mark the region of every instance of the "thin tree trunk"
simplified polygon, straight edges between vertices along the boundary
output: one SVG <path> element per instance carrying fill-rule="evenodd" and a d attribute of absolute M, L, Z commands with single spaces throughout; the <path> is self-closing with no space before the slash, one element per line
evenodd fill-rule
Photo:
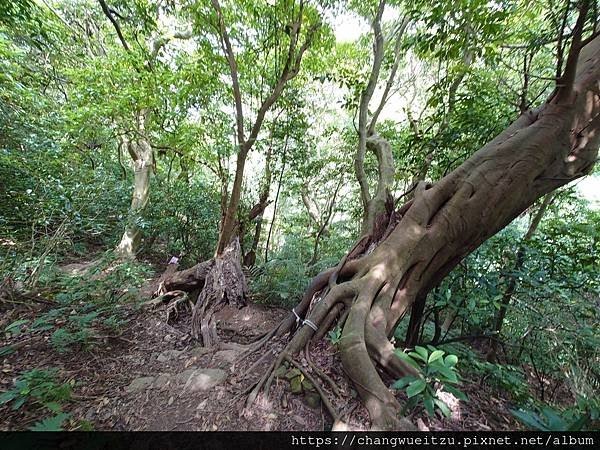
<path fill-rule="evenodd" d="M 261 183 L 261 189 L 259 195 L 258 203 L 253 207 L 249 213 L 248 218 L 249 221 L 255 221 L 255 229 L 250 249 L 244 256 L 244 265 L 250 267 L 255 264 L 257 251 L 260 240 L 264 211 L 269 203 L 268 199 L 272 180 L 271 162 L 272 156 L 272 141 L 271 146 L 268 148 L 265 163 L 265 168 L 264 177 Z"/>
<path fill-rule="evenodd" d="M 385 7 L 385 0 L 381 0 L 372 23 L 373 35 L 373 63 L 367 84 L 361 93 L 358 114 L 358 146 L 354 162 L 355 172 L 360 189 L 360 194 L 363 210 L 361 228 L 361 236 L 366 236 L 374 233 L 380 216 L 385 214 L 391 201 L 391 192 L 393 188 L 395 171 L 393 156 L 390 144 L 375 132 L 376 124 L 380 114 L 389 99 L 389 93 L 394 83 L 401 56 L 401 43 L 404 32 L 409 22 L 407 17 L 402 18 L 397 32 L 394 50 L 394 61 L 379 104 L 369 121 L 369 104 L 376 88 L 385 54 L 385 41 L 381 25 L 381 20 Z M 367 149 L 375 154 L 378 164 L 378 177 L 375 192 L 371 195 L 368 181 L 364 166 L 364 161 Z"/>
<path fill-rule="evenodd" d="M 517 251 L 514 265 L 508 276 L 506 288 L 501 300 L 500 307 L 495 317 L 494 322 L 493 331 L 496 336 L 489 341 L 489 349 L 486 358 L 488 362 L 496 362 L 499 337 L 508 308 L 515 291 L 517 284 L 518 277 L 517 273 L 521 270 L 525 261 L 526 245 L 530 241 L 554 196 L 553 194 L 547 194 L 535 215 L 532 219 L 527 231 L 522 240 Z"/>
<path fill-rule="evenodd" d="M 138 116 L 138 126 L 139 136 L 134 140 L 127 141 L 126 146 L 133 161 L 134 169 L 134 184 L 131 203 L 128 216 L 128 223 L 120 241 L 115 250 L 120 257 L 130 259 L 134 258 L 141 242 L 142 235 L 142 231 L 137 223 L 142 212 L 148 203 L 150 192 L 150 184 L 153 167 L 153 155 L 151 147 L 145 135 L 145 126 L 148 112 L 144 109 Z"/>
<path fill-rule="evenodd" d="M 282 159 L 282 165 L 278 181 L 278 184 L 273 206 L 273 213 L 270 224 L 266 242 L 265 247 L 265 263 L 268 262 L 268 256 L 269 248 L 275 221 L 276 217 L 279 197 L 282 184 L 282 181 L 286 165 L 287 146 L 288 142 L 288 137 L 286 137 L 286 141 L 284 147 L 284 151 Z"/>
<path fill-rule="evenodd" d="M 235 230 L 237 223 L 237 212 L 241 196 L 242 186 L 244 174 L 244 170 L 247 156 L 249 150 L 246 145 L 242 144 L 238 153 L 235 175 L 231 193 L 223 219 L 216 249 L 215 256 L 219 256 L 231 242 L 235 234 Z"/>

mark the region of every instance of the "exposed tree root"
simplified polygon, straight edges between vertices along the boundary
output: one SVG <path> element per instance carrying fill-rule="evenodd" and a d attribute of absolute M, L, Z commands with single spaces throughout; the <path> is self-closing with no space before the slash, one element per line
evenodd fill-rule
<path fill-rule="evenodd" d="M 177 267 L 173 264 L 169 264 L 157 291 L 154 296 L 158 296 L 170 291 L 179 290 L 190 292 L 196 289 L 201 289 L 204 285 L 206 277 L 214 263 L 214 259 L 209 259 L 209 260 L 199 263 L 188 269 L 176 272 L 170 270 L 173 266 Z"/>
<path fill-rule="evenodd" d="M 168 304 L 171 300 L 176 299 L 183 296 L 187 297 L 187 293 L 183 291 L 179 290 L 173 290 L 175 291 L 170 291 L 149 300 L 143 303 L 141 307 L 147 308 L 151 308 L 149 309 L 155 308 L 163 304 Z"/>
<path fill-rule="evenodd" d="M 170 303 L 167 309 L 166 314 L 166 323 L 177 320 L 179 313 L 179 308 L 183 305 L 188 305 L 192 309 L 194 305 L 189 298 L 188 294 L 182 291 L 182 295 L 178 296 L 175 301 Z"/>
<path fill-rule="evenodd" d="M 214 314 L 226 304 L 238 306 L 240 308 L 246 305 L 247 287 L 246 280 L 241 267 L 241 253 L 239 240 L 235 239 L 219 256 L 214 259 L 214 263 L 206 275 L 203 288 L 198 297 L 192 315 L 192 334 L 197 340 L 201 335 L 204 347 L 215 347 L 219 341 L 217 334 Z"/>
<path fill-rule="evenodd" d="M 332 418 L 336 422 L 340 420 L 340 416 L 329 400 L 326 394 L 320 385 L 304 367 L 298 363 L 292 358 L 286 358 L 290 363 L 303 373 L 303 374 L 313 385 L 319 394 L 326 408 L 330 414 Z"/>
<path fill-rule="evenodd" d="M 327 383 L 332 390 L 336 396 L 340 397 L 340 392 L 339 388 L 336 383 L 315 364 L 314 363 L 311 358 L 309 346 L 306 345 L 304 355 L 306 360 L 311 369 L 323 380 Z"/>
<path fill-rule="evenodd" d="M 293 357 L 303 350 L 310 371 L 327 384 L 335 395 L 339 395 L 339 388 L 327 375 L 314 364 L 310 355 L 309 347 L 313 338 L 321 338 L 335 323 L 342 310 L 346 310 L 338 322 L 343 327 L 340 350 L 344 370 L 357 389 L 369 411 L 374 429 L 415 429 L 407 420 L 396 417 L 400 407 L 393 394 L 382 381 L 374 366 L 373 360 L 393 375 L 412 373 L 415 371 L 393 354 L 393 347 L 383 331 L 378 331 L 371 323 L 371 308 L 377 297 L 388 295 L 388 290 L 382 289 L 387 283 L 383 272 L 380 277 L 377 270 L 364 270 L 362 258 L 349 260 L 349 255 L 356 255 L 356 248 L 365 251 L 365 244 L 373 239 L 362 238 L 336 268 L 324 272 L 316 277 L 300 303 L 294 310 L 295 314 L 286 319 L 274 330 L 259 341 L 252 351 L 264 345 L 273 336 L 278 335 L 277 330 L 287 332 L 294 323 L 300 324 L 286 346 L 276 357 L 248 395 L 246 405 L 250 406 L 261 392 L 267 397 L 277 369 L 286 361 L 298 367 L 316 387 L 334 421 L 340 424 L 340 415 L 333 407 L 325 392 L 312 376 L 308 378 L 308 369 L 300 367 Z"/>

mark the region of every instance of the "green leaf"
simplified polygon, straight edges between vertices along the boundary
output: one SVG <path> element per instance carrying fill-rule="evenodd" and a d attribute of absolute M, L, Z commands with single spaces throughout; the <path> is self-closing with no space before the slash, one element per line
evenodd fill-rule
<path fill-rule="evenodd" d="M 14 390 L 11 390 L 0 394 L 0 405 L 4 404 L 9 402 L 18 396 L 18 392 Z"/>
<path fill-rule="evenodd" d="M 409 398 L 413 397 L 421 392 L 426 388 L 426 384 L 425 380 L 421 379 L 419 379 L 414 381 L 407 387 L 406 391 L 408 398 Z"/>
<path fill-rule="evenodd" d="M 553 431 L 566 431 L 568 427 L 566 421 L 561 417 L 551 408 L 546 407 L 541 410 L 543 416 L 547 419 L 546 421 L 548 424 L 548 428 Z"/>
<path fill-rule="evenodd" d="M 29 428 L 29 430 L 34 431 L 61 431 L 63 430 L 62 426 L 65 420 L 71 416 L 66 413 L 60 413 L 55 416 L 51 417 L 35 423 L 33 427 Z"/>
<path fill-rule="evenodd" d="M 431 364 L 429 368 L 433 370 L 433 372 L 437 372 L 442 375 L 442 381 L 454 383 L 458 383 L 458 378 L 456 372 L 451 368 L 443 366 L 439 360 Z"/>
<path fill-rule="evenodd" d="M 586 413 L 585 415 L 580 416 L 577 420 L 569 425 L 566 431 L 581 431 L 588 422 L 589 421 L 589 417 Z"/>
<path fill-rule="evenodd" d="M 12 406 L 12 410 L 18 410 L 25 402 L 27 398 L 23 396 L 16 399 Z"/>
<path fill-rule="evenodd" d="M 551 431 L 541 420 L 539 416 L 535 413 L 531 411 L 527 411 L 517 410 L 510 409 L 510 412 L 520 421 L 525 425 L 531 429 L 541 431 Z"/>
<path fill-rule="evenodd" d="M 446 356 L 444 361 L 444 365 L 448 367 L 452 367 L 457 364 L 458 360 L 458 357 L 455 355 L 451 354 Z"/>
<path fill-rule="evenodd" d="M 403 350 L 395 349 L 395 354 L 402 360 L 414 368 L 420 371 L 421 369 L 417 362 L 411 357 L 407 354 L 402 351 Z"/>
<path fill-rule="evenodd" d="M 436 350 L 429 356 L 428 363 L 431 363 L 439 359 L 443 356 L 445 352 L 442 350 Z"/>
<path fill-rule="evenodd" d="M 48 402 L 44 404 L 44 406 L 53 412 L 59 412 L 62 410 L 62 406 L 59 403 L 55 402 Z"/>
<path fill-rule="evenodd" d="M 446 417 L 451 417 L 451 412 L 447 405 L 441 400 L 439 399 L 434 399 L 434 402 Z"/>
<path fill-rule="evenodd" d="M 464 401 L 468 401 L 468 398 L 466 394 L 465 394 L 461 391 L 450 385 L 444 385 L 443 390 L 453 395 L 458 399 Z"/>
<path fill-rule="evenodd" d="M 433 398 L 429 397 L 427 397 L 423 399 L 423 400 L 425 408 L 429 416 L 433 416 L 435 411 L 434 407 L 434 403 Z"/>
<path fill-rule="evenodd" d="M 423 347 L 419 346 L 415 346 L 415 351 L 422 356 L 422 358 L 426 363 L 427 361 L 428 355 L 429 353 L 427 349 Z"/>
<path fill-rule="evenodd" d="M 393 389 L 400 390 L 402 389 L 410 383 L 415 380 L 416 376 L 406 376 L 402 378 L 393 383 L 391 387 Z"/>
<path fill-rule="evenodd" d="M 13 347 L 9 345 L 10 346 L 7 346 L 0 348 L 0 356 L 6 356 L 11 354 L 15 351 Z"/>
<path fill-rule="evenodd" d="M 413 358 L 416 358 L 426 363 L 427 361 L 426 357 L 424 357 L 420 354 L 415 352 L 412 352 L 408 353 L 408 357 L 409 356 Z"/>
<path fill-rule="evenodd" d="M 25 324 L 29 322 L 29 320 L 27 319 L 21 319 L 23 320 L 18 320 L 12 323 L 6 327 L 4 331 L 7 332 L 13 329 Z"/>

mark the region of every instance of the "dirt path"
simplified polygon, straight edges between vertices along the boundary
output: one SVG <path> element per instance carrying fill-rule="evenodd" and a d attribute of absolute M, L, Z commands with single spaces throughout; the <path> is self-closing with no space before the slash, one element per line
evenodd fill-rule
<path fill-rule="evenodd" d="M 280 371 L 271 389 L 269 400 L 258 401 L 250 408 L 244 409 L 245 394 L 264 372 L 277 351 L 283 347 L 283 342 L 276 342 L 241 361 L 241 345 L 256 339 L 276 325 L 289 311 L 258 305 L 250 305 L 240 310 L 227 308 L 219 314 L 220 328 L 225 347 L 214 349 L 203 348 L 189 336 L 190 320 L 189 313 L 182 313 L 173 327 L 166 323 L 166 312 L 164 307 L 151 311 L 137 307 L 128 307 L 122 314 L 128 321 L 121 334 L 104 338 L 88 349 L 59 354 L 50 345 L 48 333 L 25 344 L 14 353 L 0 357 L 2 374 L 0 391 L 9 390 L 20 373 L 36 368 L 58 367 L 61 380 L 73 383 L 73 398 L 64 404 L 64 409 L 73 417 L 65 429 L 77 429 L 82 419 L 93 424 L 95 430 L 288 430 L 326 430 L 331 428 L 331 420 L 318 396 L 309 383 L 291 369 Z M 463 388 L 473 400 L 460 406 L 452 419 L 429 418 L 418 409 L 410 418 L 423 429 L 439 430 L 482 429 L 515 429 L 515 423 L 507 412 L 507 400 L 472 383 Z M 342 372 L 336 348 L 326 341 L 313 348 L 312 358 L 338 385 L 340 392 L 337 397 L 328 390 L 332 403 L 353 429 L 365 429 L 369 423 L 368 416 Z M 33 423 L 48 415 L 48 411 L 33 405 L 26 405 L 16 411 L 5 405 L 0 407 L 0 428 L 4 430 L 27 429 Z M 9 320 L 26 317 L 34 319 L 49 305 L 40 304 L 35 310 L 9 311 Z M 264 362 L 255 365 L 256 360 L 264 356 Z M 0 343 L 0 347 L 19 340 Z"/>

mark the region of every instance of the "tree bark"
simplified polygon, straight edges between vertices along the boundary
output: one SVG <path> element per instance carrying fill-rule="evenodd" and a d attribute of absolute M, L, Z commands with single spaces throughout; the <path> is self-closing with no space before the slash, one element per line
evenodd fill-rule
<path fill-rule="evenodd" d="M 372 23 L 373 35 L 373 63 L 367 84 L 361 93 L 358 114 L 358 146 L 354 164 L 356 176 L 360 189 L 360 193 L 363 210 L 363 217 L 361 225 L 361 236 L 372 234 L 377 223 L 378 217 L 386 212 L 387 206 L 390 202 L 394 181 L 395 169 L 391 146 L 385 139 L 375 133 L 375 129 L 378 118 L 389 98 L 389 93 L 394 83 L 401 56 L 401 43 L 404 32 L 409 22 L 408 17 L 402 18 L 397 32 L 394 50 L 394 61 L 379 104 L 369 121 L 369 105 L 378 82 L 381 68 L 385 54 L 385 41 L 381 25 L 381 20 L 385 7 L 385 0 L 381 0 Z M 364 161 L 367 149 L 371 151 L 376 155 L 378 166 L 378 177 L 375 192 L 371 195 L 368 181 L 364 166 Z"/>
<path fill-rule="evenodd" d="M 128 223 L 120 241 L 115 250 L 119 256 L 128 259 L 134 259 L 141 242 L 142 235 L 142 231 L 136 222 L 139 218 L 140 214 L 148 203 L 150 191 L 150 183 L 153 167 L 153 154 L 152 149 L 145 135 L 145 126 L 147 115 L 147 111 L 143 110 L 138 116 L 138 128 L 139 136 L 135 139 L 126 141 L 126 147 L 132 159 L 134 167 L 134 184 L 131 203 L 128 216 Z"/>
<path fill-rule="evenodd" d="M 379 236 L 370 236 L 371 245 L 365 249 L 365 237 L 360 240 L 320 286 L 322 290 L 306 315 L 306 319 L 274 364 L 275 369 L 284 359 L 290 359 L 309 344 L 313 335 L 322 335 L 321 327 L 332 308 L 343 305 L 347 312 L 340 343 L 340 354 L 344 370 L 355 386 L 369 412 L 374 429 L 411 428 L 397 417 L 398 402 L 377 372 L 377 365 L 396 378 L 412 371 L 395 356 L 389 338 L 400 321 L 417 299 L 426 296 L 462 259 L 503 228 L 541 197 L 590 172 L 597 158 L 600 133 L 600 36 L 584 46 L 579 57 L 569 57 L 564 77 L 556 92 L 540 107 L 522 115 L 504 131 L 446 176 L 430 186 L 418 186 L 414 198 L 390 215 L 387 229 Z M 578 20 L 571 54 L 580 50 L 582 24 Z M 304 300 L 295 311 L 304 316 L 306 308 Z"/>

